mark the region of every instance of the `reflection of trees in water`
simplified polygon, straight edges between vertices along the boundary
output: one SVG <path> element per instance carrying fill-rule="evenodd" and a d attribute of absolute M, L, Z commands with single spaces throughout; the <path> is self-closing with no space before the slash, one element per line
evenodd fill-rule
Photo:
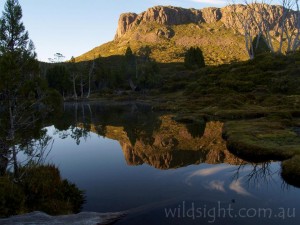
<path fill-rule="evenodd" d="M 51 137 L 47 135 L 46 130 L 41 130 L 41 135 L 39 139 L 29 139 L 29 135 L 26 135 L 26 139 L 22 139 L 19 144 L 13 146 L 17 154 L 15 155 L 9 151 L 4 157 L 2 154 L 1 161 L 2 168 L 0 179 L 0 217 L 4 217 L 34 211 L 43 211 L 51 215 L 64 214 L 79 212 L 84 202 L 84 196 L 83 191 L 79 190 L 76 186 L 68 181 L 61 178 L 59 170 L 53 165 L 46 165 L 46 159 L 52 148 L 53 141 Z"/>
<path fill-rule="evenodd" d="M 90 107 L 88 103 L 84 104 L 85 103 L 76 103 L 78 102 L 74 103 L 64 104 L 64 112 L 62 116 L 58 117 L 51 121 L 53 125 L 54 125 L 56 129 L 56 133 L 58 134 L 61 139 L 66 139 L 64 138 L 70 137 L 75 140 L 77 145 L 79 145 L 82 138 L 85 140 L 89 137 L 89 132 L 91 128 L 91 124 L 92 112 Z"/>
<path fill-rule="evenodd" d="M 209 122 L 207 126 L 205 121 L 200 118 L 196 119 L 187 117 L 174 118 L 170 115 L 166 115 L 152 112 L 151 106 L 137 103 L 119 104 L 85 103 L 83 102 L 74 104 L 72 103 L 65 104 L 65 112 L 62 121 L 73 120 L 64 128 L 67 130 L 60 130 L 59 133 L 62 138 L 69 136 L 78 142 L 78 138 L 84 137 L 84 132 L 93 132 L 105 137 L 119 141 L 123 151 L 126 160 L 129 165 L 140 165 L 146 163 L 156 168 L 165 169 L 176 168 L 205 162 L 210 163 L 221 163 L 225 161 L 229 163 L 236 164 L 241 161 L 231 155 L 227 150 L 225 142 L 222 138 L 222 122 Z M 58 121 L 58 125 L 54 124 L 56 128 L 63 127 L 59 125 L 60 121 Z"/>
<path fill-rule="evenodd" d="M 270 160 L 262 162 L 262 160 L 258 160 L 261 162 L 253 162 L 253 158 L 251 157 L 250 156 L 249 161 L 245 161 L 245 163 L 240 165 L 237 169 L 234 174 L 233 179 L 238 180 L 243 178 L 243 179 L 248 186 L 251 186 L 258 187 L 263 183 L 267 185 L 272 184 L 277 184 L 278 181 L 274 179 L 274 177 L 278 177 L 280 175 L 282 179 L 281 180 L 281 186 L 282 190 L 286 190 L 291 188 L 292 187 L 299 188 L 300 186 L 298 181 L 296 177 L 292 177 L 294 178 L 292 179 L 289 177 L 285 177 L 280 166 L 274 166 L 274 162 L 279 164 L 279 162 L 275 162 Z M 243 157 L 244 160 L 247 160 L 246 157 Z"/>
<path fill-rule="evenodd" d="M 56 120 L 54 124 L 62 138 L 66 138 L 68 136 L 72 137 L 79 145 L 80 141 L 80 138 L 86 138 L 92 129 L 99 135 L 106 136 L 107 126 L 123 127 L 129 138 L 131 143 L 135 143 L 137 139 L 142 137 L 147 140 L 150 144 L 153 140 L 150 138 L 154 130 L 158 128 L 160 124 L 160 121 L 158 115 L 153 113 L 150 106 L 136 103 L 132 104 L 111 104 L 87 103 L 81 102 L 83 103 L 66 103 L 64 106 L 65 111 L 63 117 Z M 96 126 L 91 127 L 92 124 Z"/>
<path fill-rule="evenodd" d="M 51 142 L 52 138 L 46 134 L 46 129 L 41 129 L 41 124 L 36 123 L 31 126 L 31 129 L 27 127 L 26 131 L 22 128 L 19 132 L 17 129 L 14 133 L 15 138 L 12 140 L 6 138 L 6 136 L 0 136 L 0 159 L 1 175 L 4 175 L 8 169 L 13 172 L 14 180 L 18 182 L 21 179 L 22 173 L 20 173 L 20 167 L 25 167 L 28 165 L 40 165 L 43 161 L 47 153 L 51 147 Z M 21 154 L 24 156 L 21 161 L 17 158 Z"/>
<path fill-rule="evenodd" d="M 84 201 L 84 196 L 82 191 L 77 188 L 75 184 L 61 178 L 59 170 L 54 166 L 50 165 L 46 165 L 46 160 L 48 155 L 52 148 L 53 141 L 52 137 L 48 136 L 46 129 L 42 129 L 43 125 L 42 120 L 37 120 L 30 123 L 31 126 L 21 127 L 23 129 L 15 129 L 13 139 L 7 139 L 6 133 L 8 128 L 0 124 L 1 129 L 0 136 L 0 217 L 2 217 L 39 210 L 52 214 L 65 214 L 79 212 Z"/>
<path fill-rule="evenodd" d="M 245 177 L 246 181 L 249 185 L 253 183 L 256 187 L 262 180 L 262 182 L 266 182 L 268 183 L 274 174 L 270 167 L 271 163 L 272 162 L 266 162 L 262 163 L 253 163 L 243 164 L 238 167 L 234 174 L 233 178 L 237 180 L 241 178 L 241 177 Z"/>
<path fill-rule="evenodd" d="M 17 181 L 22 180 L 25 173 L 27 172 L 26 169 L 27 168 L 37 167 L 45 164 L 46 162 L 47 157 L 51 151 L 54 140 L 50 136 L 46 134 L 46 130 L 42 130 L 42 136 L 38 139 L 27 140 L 25 143 L 23 140 L 23 142 L 15 146 L 16 151 L 17 155 L 11 158 L 8 162 L 8 169 L 9 171 L 18 169 L 18 177 L 15 177 L 15 181 L 17 178 Z M 21 157 L 18 158 L 19 154 Z"/>
<path fill-rule="evenodd" d="M 276 169 L 272 168 L 272 163 L 275 163 L 272 161 L 265 161 L 267 162 L 255 163 L 249 163 L 241 165 L 238 167 L 234 174 L 233 179 L 236 180 L 243 178 L 245 182 L 248 186 L 256 187 L 258 188 L 263 184 L 267 185 L 276 184 L 277 181 L 274 179 L 274 175 L 276 177 L 281 173 L 281 169 Z M 290 187 L 295 185 L 287 183 L 283 178 L 281 181 L 281 186 L 282 190 L 286 190 L 290 188 Z"/>

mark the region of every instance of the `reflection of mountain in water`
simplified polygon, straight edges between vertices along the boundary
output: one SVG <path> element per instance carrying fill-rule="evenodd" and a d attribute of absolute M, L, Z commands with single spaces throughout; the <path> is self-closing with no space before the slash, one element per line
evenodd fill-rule
<path fill-rule="evenodd" d="M 232 164 L 238 164 L 242 161 L 235 157 L 226 149 L 226 145 L 221 135 L 223 123 L 217 122 L 207 122 L 203 137 L 193 137 L 184 124 L 177 123 L 171 119 L 171 116 L 160 116 L 162 123 L 158 130 L 155 130 L 151 137 L 154 143 L 150 143 L 143 138 L 138 139 L 134 145 L 131 144 L 124 131 L 122 128 L 116 128 L 111 127 L 107 130 L 106 137 L 117 140 L 120 142 L 127 163 L 131 165 L 138 165 L 146 163 L 156 168 L 163 169 L 175 168 L 193 164 L 208 163 L 214 164 L 226 162 Z"/>
<path fill-rule="evenodd" d="M 222 138 L 222 131 L 223 123 L 219 122 L 197 122 L 180 123 L 173 120 L 171 115 L 159 115 L 152 112 L 149 107 L 141 105 L 134 105 L 128 104 L 122 106 L 118 105 L 110 106 L 89 105 L 88 113 L 82 113 L 83 107 L 77 107 L 81 111 L 76 113 L 74 123 L 102 136 L 119 141 L 126 160 L 129 165 L 140 165 L 146 163 L 156 168 L 163 169 L 176 168 L 194 164 L 206 163 L 215 164 L 219 163 L 240 164 L 243 162 L 233 155 L 227 150 L 225 141 Z M 67 111 L 69 113 L 74 111 L 71 106 Z M 89 114 L 91 118 L 87 119 Z"/>

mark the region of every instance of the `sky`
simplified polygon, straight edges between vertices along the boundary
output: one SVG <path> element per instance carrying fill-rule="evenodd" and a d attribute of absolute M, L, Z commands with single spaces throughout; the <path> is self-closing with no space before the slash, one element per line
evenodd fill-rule
<path fill-rule="evenodd" d="M 39 60 L 47 62 L 49 58 L 54 58 L 54 53 L 60 53 L 64 55 L 66 60 L 70 59 L 72 56 L 76 57 L 106 42 L 113 40 L 117 27 L 119 17 L 120 13 L 129 12 L 141 13 L 151 7 L 158 5 L 169 5 L 178 6 L 186 8 L 194 8 L 199 9 L 204 7 L 213 6 L 220 7 L 226 5 L 227 0 L 18 0 L 23 9 L 23 20 L 26 30 L 28 30 L 30 39 L 34 42 Z M 6 0 L 0 0 L 0 7 L 1 17 Z"/>

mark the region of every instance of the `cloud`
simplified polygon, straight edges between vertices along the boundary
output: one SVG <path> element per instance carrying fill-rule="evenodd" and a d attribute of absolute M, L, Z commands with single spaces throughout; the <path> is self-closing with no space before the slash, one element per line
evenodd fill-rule
<path fill-rule="evenodd" d="M 224 181 L 221 181 L 216 180 L 212 181 L 205 187 L 210 190 L 215 190 L 220 191 L 225 193 L 226 192 L 224 186 Z"/>
<path fill-rule="evenodd" d="M 242 187 L 241 181 L 241 177 L 240 179 L 234 181 L 230 184 L 229 189 L 234 191 L 238 194 L 240 195 L 253 197 L 253 195 L 246 190 L 246 189 Z"/>
<path fill-rule="evenodd" d="M 220 165 L 222 166 L 216 166 L 209 168 L 205 169 L 201 169 L 194 172 L 188 177 L 190 178 L 196 176 L 209 176 L 215 174 L 228 168 L 230 166 L 224 165 Z"/>
<path fill-rule="evenodd" d="M 192 173 L 186 178 L 185 182 L 189 185 L 191 186 L 192 185 L 191 182 L 192 178 L 200 176 L 201 177 L 206 177 L 211 176 L 218 173 L 223 171 L 229 168 L 231 166 L 225 165 L 218 165 L 220 166 L 216 166 L 209 168 L 205 169 L 201 169 L 196 171 Z"/>

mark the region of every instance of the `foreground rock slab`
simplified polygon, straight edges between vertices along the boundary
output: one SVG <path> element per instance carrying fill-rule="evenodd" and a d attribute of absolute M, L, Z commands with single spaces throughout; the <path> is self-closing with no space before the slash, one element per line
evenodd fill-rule
<path fill-rule="evenodd" d="M 88 212 L 84 212 L 77 214 L 58 216 L 51 216 L 45 213 L 36 211 L 38 212 L 34 212 L 22 215 L 15 216 L 5 219 L 0 219 L 0 224 L 3 225 L 106 225 L 111 224 L 117 221 L 125 215 L 124 213 L 104 213 Z"/>

